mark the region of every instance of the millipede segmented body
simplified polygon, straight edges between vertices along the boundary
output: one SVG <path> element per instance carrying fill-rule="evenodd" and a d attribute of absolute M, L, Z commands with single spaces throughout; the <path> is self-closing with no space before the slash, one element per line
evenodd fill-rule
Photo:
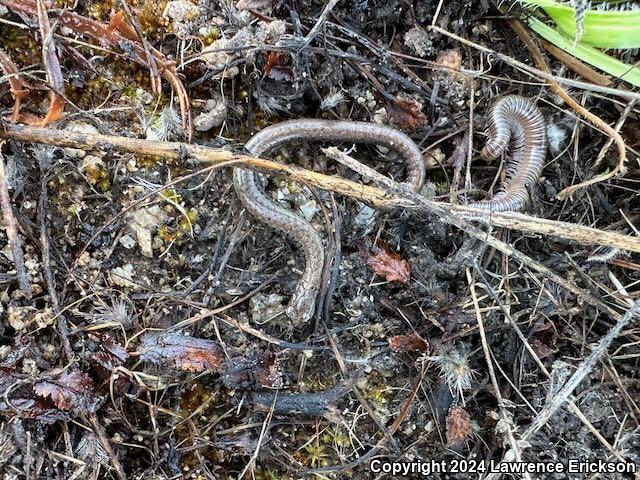
<path fill-rule="evenodd" d="M 468 207 L 494 211 L 521 211 L 529 201 L 529 187 L 535 185 L 543 169 L 546 157 L 547 144 L 545 119 L 537 107 L 530 100 L 514 95 L 501 98 L 491 109 L 488 125 L 489 139 L 480 154 L 486 161 L 498 158 L 509 149 L 512 160 L 506 166 L 505 180 L 496 194 L 490 199 L 469 203 Z"/>
<path fill-rule="evenodd" d="M 314 313 L 316 298 L 321 286 L 321 278 L 324 262 L 324 246 L 320 236 L 309 222 L 295 213 L 276 204 L 266 196 L 257 173 L 236 168 L 233 174 L 235 190 L 244 207 L 253 215 L 265 223 L 289 236 L 304 257 L 305 267 L 287 308 L 286 314 L 296 323 L 308 321 Z M 356 143 L 383 145 L 396 151 L 406 161 L 408 176 L 407 183 L 416 191 L 424 183 L 425 169 L 420 150 L 408 136 L 392 128 L 365 122 L 300 119 L 278 123 L 266 128 L 257 133 L 244 147 L 253 155 L 261 156 L 278 146 L 295 140 L 324 141 L 344 141 Z"/>

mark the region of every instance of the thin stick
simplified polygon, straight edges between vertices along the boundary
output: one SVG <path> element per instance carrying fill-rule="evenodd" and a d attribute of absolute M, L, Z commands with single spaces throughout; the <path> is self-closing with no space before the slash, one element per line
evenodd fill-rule
<path fill-rule="evenodd" d="M 73 361 L 74 356 L 69 337 L 69 331 L 67 319 L 61 311 L 60 302 L 57 295 L 55 279 L 51 266 L 50 244 L 47 225 L 46 208 L 48 200 L 47 183 L 46 173 L 42 170 L 41 188 L 40 197 L 38 203 L 38 217 L 40 228 L 41 255 L 42 261 L 43 275 L 53 309 L 56 316 L 56 326 L 68 362 Z"/>
<path fill-rule="evenodd" d="M 623 329 L 627 327 L 640 310 L 640 300 L 637 300 L 617 322 L 611 330 L 601 339 L 588 357 L 583 361 L 564 385 L 553 397 L 551 402 L 545 405 L 545 406 L 534 419 L 529 427 L 521 436 L 521 440 L 527 440 L 543 427 L 558 410 L 563 407 L 574 391 L 583 380 L 593 369 L 598 361 L 604 356 L 614 340 L 622 333 Z"/>
<path fill-rule="evenodd" d="M 24 257 L 20 239 L 16 227 L 17 223 L 13 214 L 12 207 L 5 174 L 4 159 L 0 151 L 0 204 L 6 232 L 11 250 L 14 263 L 20 288 L 26 297 L 31 298 L 31 288 L 29 278 L 24 265 Z M 4 142 L 0 142 L 0 149 L 1 149 Z"/>
<path fill-rule="evenodd" d="M 498 408 L 500 411 L 508 439 L 508 441 L 511 446 L 511 450 L 515 455 L 515 462 L 522 462 L 521 450 L 515 437 L 512 428 L 513 424 L 507 411 L 504 402 L 493 366 L 492 357 L 489 347 L 484 326 L 484 321 L 481 313 L 475 288 L 475 281 L 469 268 L 466 268 L 466 274 L 474 307 L 475 314 L 481 339 L 481 343 L 488 369 L 489 376 L 491 380 L 496 398 L 498 402 Z M 531 479 L 530 475 L 525 472 L 523 478 Z"/>
<path fill-rule="evenodd" d="M 554 57 L 583 78 L 595 84 L 606 87 L 612 86 L 613 82 L 609 77 L 598 72 L 586 64 L 557 47 L 553 44 L 540 37 L 538 39 L 543 47 Z"/>
<path fill-rule="evenodd" d="M 484 217 L 494 226 L 526 232 L 549 235 L 587 245 L 597 245 L 623 249 L 634 252 L 640 252 L 640 237 L 611 232 L 571 223 L 538 218 L 514 212 L 489 212 L 427 200 L 419 196 L 407 196 L 408 192 L 390 191 L 378 187 L 365 185 L 335 176 L 331 176 L 311 171 L 292 165 L 288 165 L 246 155 L 236 154 L 227 150 L 176 142 L 160 142 L 130 138 L 28 127 L 18 127 L 5 125 L 4 130 L 0 129 L 0 138 L 13 139 L 18 141 L 43 143 L 62 147 L 116 149 L 122 151 L 162 156 L 166 158 L 181 159 L 190 158 L 198 162 L 219 165 L 223 164 L 244 167 L 253 167 L 267 171 L 276 171 L 288 174 L 298 181 L 344 195 L 356 198 L 375 207 L 416 209 L 421 211 L 442 212 L 459 219 L 465 216 Z"/>

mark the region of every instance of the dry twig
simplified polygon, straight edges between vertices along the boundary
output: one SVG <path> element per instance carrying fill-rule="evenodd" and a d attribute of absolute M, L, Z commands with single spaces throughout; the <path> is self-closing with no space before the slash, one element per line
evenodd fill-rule
<path fill-rule="evenodd" d="M 326 175 L 295 166 L 231 152 L 226 150 L 176 142 L 158 142 L 131 138 L 26 127 L 16 127 L 7 125 L 0 133 L 0 138 L 12 139 L 24 142 L 34 142 L 60 146 L 86 149 L 98 147 L 118 149 L 122 151 L 152 155 L 175 159 L 191 158 L 198 162 L 214 165 L 234 165 L 241 164 L 267 171 L 286 173 L 301 182 L 355 198 L 368 203 L 375 207 L 412 209 L 433 212 L 442 218 L 442 214 L 446 213 L 447 218 L 456 218 L 459 223 L 465 216 L 482 217 L 490 221 L 492 225 L 526 232 L 548 235 L 586 245 L 602 245 L 640 253 L 640 237 L 625 235 L 570 223 L 538 218 L 523 214 L 512 212 L 492 213 L 428 200 L 418 195 L 409 195 L 401 190 L 394 190 L 396 184 L 384 185 L 392 191 L 351 181 L 339 177 Z M 484 238 L 485 233 L 479 233 L 480 237 Z"/>
<path fill-rule="evenodd" d="M 16 269 L 19 286 L 25 296 L 31 297 L 31 288 L 29 278 L 24 265 L 24 257 L 20 238 L 17 232 L 17 223 L 14 217 L 5 172 L 4 159 L 0 151 L 0 205 L 5 228 L 13 259 Z M 0 149 L 5 142 L 0 142 Z"/>

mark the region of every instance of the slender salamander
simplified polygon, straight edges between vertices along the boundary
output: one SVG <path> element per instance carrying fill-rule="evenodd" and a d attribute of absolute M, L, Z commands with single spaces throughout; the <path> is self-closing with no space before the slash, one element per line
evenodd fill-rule
<path fill-rule="evenodd" d="M 316 298 L 321 286 L 321 278 L 324 262 L 324 247 L 321 237 L 309 222 L 291 211 L 277 205 L 266 196 L 257 173 L 236 168 L 233 173 L 235 191 L 243 205 L 256 218 L 289 236 L 305 260 L 305 267 L 301 277 L 294 291 L 286 312 L 294 323 L 306 322 L 312 317 L 315 309 Z M 301 119 L 278 123 L 266 128 L 255 134 L 245 147 L 252 155 L 261 156 L 278 146 L 289 142 L 303 139 L 311 141 L 346 141 L 355 143 L 383 145 L 396 151 L 404 160 L 407 166 L 408 177 L 406 182 L 416 191 L 422 186 L 425 176 L 425 169 L 420 150 L 414 142 L 405 134 L 389 127 L 366 122 L 307 119 Z"/>
<path fill-rule="evenodd" d="M 546 124 L 543 116 L 535 105 L 523 97 L 511 95 L 499 100 L 491 109 L 489 121 L 489 140 L 481 152 L 482 157 L 488 160 L 496 159 L 511 147 L 512 160 L 507 166 L 506 177 L 499 192 L 490 199 L 469 203 L 469 207 L 494 211 L 521 210 L 526 206 L 529 196 L 527 187 L 535 184 L 542 171 L 546 154 Z M 324 246 L 320 236 L 310 223 L 300 216 L 276 204 L 266 196 L 258 173 L 252 171 L 235 168 L 233 174 L 235 190 L 244 207 L 256 218 L 289 236 L 304 258 L 305 268 L 289 302 L 286 312 L 295 324 L 308 321 L 314 314 L 316 299 L 321 286 L 321 278 L 324 262 Z M 366 122 L 299 119 L 279 123 L 266 128 L 255 134 L 245 147 L 253 156 L 263 156 L 276 147 L 295 140 L 346 142 L 382 145 L 391 148 L 400 154 L 407 166 L 407 183 L 415 192 L 421 188 L 425 177 L 425 169 L 420 150 L 408 136 L 392 128 Z"/>

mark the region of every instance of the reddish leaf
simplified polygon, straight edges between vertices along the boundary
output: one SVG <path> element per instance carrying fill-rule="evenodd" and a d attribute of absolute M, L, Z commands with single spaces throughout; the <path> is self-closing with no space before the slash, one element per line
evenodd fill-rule
<path fill-rule="evenodd" d="M 98 349 L 94 354 L 92 358 L 98 365 L 109 372 L 125 363 L 129 356 L 126 350 L 109 335 L 97 333 L 91 336 L 94 337 L 98 340 Z"/>
<path fill-rule="evenodd" d="M 46 376 L 35 381 L 27 378 L 20 378 L 3 369 L 0 369 L 0 414 L 12 417 L 17 416 L 22 418 L 35 419 L 48 423 L 60 420 L 69 420 L 74 413 L 81 413 L 94 412 L 103 400 L 95 394 L 93 383 L 89 377 L 80 372 L 64 372 L 60 370 L 52 372 Z"/>
<path fill-rule="evenodd" d="M 463 441 L 471 435 L 472 431 L 471 419 L 468 413 L 463 408 L 454 405 L 449 410 L 446 420 L 446 429 L 447 445 L 451 446 Z"/>
<path fill-rule="evenodd" d="M 259 356 L 256 374 L 256 380 L 261 386 L 273 388 L 282 386 L 282 374 L 279 368 L 279 364 L 278 357 L 272 353 L 266 353 Z"/>
<path fill-rule="evenodd" d="M 409 98 L 405 99 L 396 98 L 387 100 L 386 110 L 388 117 L 393 125 L 402 130 L 411 131 L 423 125 L 427 122 L 427 117 L 421 110 L 421 105 L 415 100 Z"/>
<path fill-rule="evenodd" d="M 287 57 L 287 53 L 283 51 L 271 51 L 267 53 L 267 55 L 264 70 L 265 77 L 280 81 L 283 80 L 293 80 L 293 75 L 290 67 L 286 66 Z"/>
<path fill-rule="evenodd" d="M 539 358 L 546 358 L 551 356 L 559 350 L 556 345 L 557 339 L 557 332 L 553 323 L 551 322 L 547 322 L 538 326 L 535 333 L 535 337 L 529 342 L 532 348 Z"/>
<path fill-rule="evenodd" d="M 429 352 L 429 344 L 417 333 L 415 332 L 409 335 L 402 335 L 391 337 L 388 341 L 391 349 L 395 352 L 405 352 L 414 351 Z"/>
<path fill-rule="evenodd" d="M 36 398 L 28 398 L 21 397 L 11 399 L 10 403 L 11 407 L 5 410 L 4 402 L 0 402 L 0 411 L 9 416 L 16 414 L 21 418 L 34 419 L 47 423 L 53 423 L 57 421 L 67 421 L 71 418 L 69 413 L 59 410 L 52 404 L 42 399 Z"/>
<path fill-rule="evenodd" d="M 557 348 L 553 348 L 543 343 L 539 339 L 535 338 L 530 341 L 530 345 L 532 349 L 540 359 L 546 358 L 551 356 L 559 350 Z"/>
<path fill-rule="evenodd" d="M 141 345 L 139 350 L 141 359 L 155 364 L 175 367 L 181 370 L 193 372 L 201 372 L 207 369 L 217 371 L 221 367 L 224 357 L 224 353 L 218 343 L 210 340 L 196 338 L 177 333 L 153 332 L 143 336 Z"/>
<path fill-rule="evenodd" d="M 76 371 L 69 372 L 65 371 L 54 371 L 49 378 L 36 382 L 34 386 L 34 392 L 38 395 L 44 398 L 51 398 L 56 407 L 61 410 L 68 411 L 72 410 L 77 413 L 92 413 L 96 411 L 102 400 L 96 391 L 96 387 L 93 381 L 87 374 Z"/>
<path fill-rule="evenodd" d="M 408 262 L 395 252 L 394 253 L 386 243 L 379 241 L 378 244 L 373 245 L 370 249 L 360 248 L 360 252 L 366 262 L 373 270 L 377 274 L 382 276 L 388 281 L 398 281 L 406 284 L 410 277 L 410 268 Z"/>

